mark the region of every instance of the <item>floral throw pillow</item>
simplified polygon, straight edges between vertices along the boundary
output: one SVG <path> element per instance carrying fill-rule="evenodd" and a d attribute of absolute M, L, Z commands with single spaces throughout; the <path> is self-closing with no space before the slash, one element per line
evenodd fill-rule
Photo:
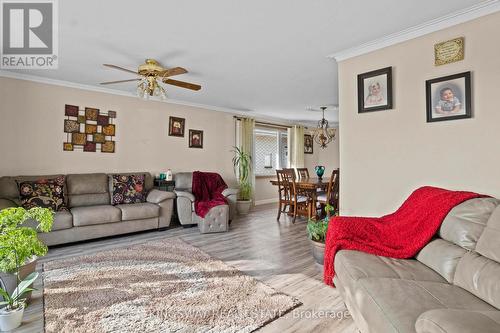
<path fill-rule="evenodd" d="M 22 208 L 29 209 L 35 207 L 39 207 L 52 209 L 54 212 L 67 210 L 67 207 L 65 203 L 64 192 L 65 177 L 63 176 L 51 179 L 41 179 L 34 181 L 24 181 L 18 182 L 21 204 Z"/>
<path fill-rule="evenodd" d="M 112 205 L 125 204 L 138 203 L 145 202 L 145 189 L 144 185 L 145 181 L 145 174 L 138 174 L 136 175 L 112 175 L 112 185 L 113 189 L 112 198 Z"/>

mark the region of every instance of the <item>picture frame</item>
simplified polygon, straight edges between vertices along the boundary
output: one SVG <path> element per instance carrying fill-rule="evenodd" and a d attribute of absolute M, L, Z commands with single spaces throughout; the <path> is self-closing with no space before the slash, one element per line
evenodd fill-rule
<path fill-rule="evenodd" d="M 392 78 L 392 66 L 360 74 L 357 77 L 358 99 L 358 113 L 362 113 L 393 109 Z"/>
<path fill-rule="evenodd" d="M 184 137 L 185 124 L 185 120 L 184 118 L 174 117 L 170 116 L 172 117 L 169 117 L 169 136 Z"/>
<path fill-rule="evenodd" d="M 189 132 L 189 148 L 203 148 L 203 131 L 201 130 L 196 130 L 190 129 Z"/>
<path fill-rule="evenodd" d="M 308 134 L 304 134 L 304 154 L 313 154 L 314 150 L 313 147 L 313 139 L 312 135 Z"/>
<path fill-rule="evenodd" d="M 472 114 L 471 89 L 471 71 L 450 75 L 428 80 L 426 82 L 426 108 L 427 122 L 432 122 L 471 118 Z"/>

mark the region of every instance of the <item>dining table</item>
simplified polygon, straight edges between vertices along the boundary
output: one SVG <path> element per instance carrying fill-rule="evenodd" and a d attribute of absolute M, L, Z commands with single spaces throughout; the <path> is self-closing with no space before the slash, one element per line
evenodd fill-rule
<path fill-rule="evenodd" d="M 326 191 L 330 181 L 330 177 L 324 177 L 320 178 L 316 177 L 303 177 L 295 179 L 296 190 L 303 195 L 307 195 L 311 199 L 312 203 L 312 207 L 316 207 L 316 201 L 318 190 L 322 190 Z M 278 179 L 273 179 L 269 181 L 273 185 L 278 186 Z"/>

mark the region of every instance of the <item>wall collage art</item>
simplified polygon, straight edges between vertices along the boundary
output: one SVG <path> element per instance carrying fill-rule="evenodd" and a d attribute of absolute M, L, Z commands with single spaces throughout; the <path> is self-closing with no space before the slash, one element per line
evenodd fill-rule
<path fill-rule="evenodd" d="M 96 108 L 86 107 L 82 109 L 78 106 L 65 104 L 64 132 L 66 133 L 66 140 L 63 144 L 63 151 L 69 151 L 82 150 L 85 152 L 90 152 L 115 153 L 116 143 L 114 139 L 116 132 L 116 127 L 114 123 L 116 116 L 116 111 L 103 112 Z"/>

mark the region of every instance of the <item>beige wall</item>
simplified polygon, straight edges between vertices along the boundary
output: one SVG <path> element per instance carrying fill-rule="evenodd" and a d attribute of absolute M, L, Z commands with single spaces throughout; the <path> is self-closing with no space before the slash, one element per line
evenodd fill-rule
<path fill-rule="evenodd" d="M 341 145 L 340 149 L 341 183 L 341 214 L 378 215 L 388 213 L 396 209 L 412 190 L 423 185 L 433 185 L 453 189 L 471 190 L 500 197 L 500 110 L 498 101 L 500 93 L 500 44 L 497 37 L 500 27 L 500 12 L 491 15 L 339 63 Z M 425 80 L 472 70 L 472 93 L 473 119 L 426 123 Z M 361 73 L 393 65 L 394 110 L 357 114 L 356 76 Z M 438 42 L 460 36 L 465 36 L 465 61 L 437 67 L 433 63 L 433 45 Z"/>
<path fill-rule="evenodd" d="M 229 184 L 234 184 L 231 148 L 234 144 L 234 121 L 232 115 L 225 113 L 196 108 L 121 96 L 12 79 L 0 78 L 0 175 L 137 171 L 147 171 L 155 173 L 171 168 L 173 172 L 199 170 L 220 172 Z M 94 107 L 106 110 L 117 110 L 116 153 L 112 154 L 84 152 L 80 151 L 66 152 L 61 149 L 66 136 L 63 132 L 64 104 Z M 182 138 L 168 136 L 168 126 L 169 116 L 186 117 L 186 136 Z M 187 134 L 189 128 L 204 130 L 204 149 L 188 148 Z"/>
<path fill-rule="evenodd" d="M 339 132 L 337 128 L 337 135 L 336 139 L 329 144 L 326 148 L 322 149 L 315 141 L 313 150 L 314 154 L 305 154 L 305 165 L 309 170 L 310 175 L 313 176 L 315 166 L 320 165 L 325 166 L 325 174 L 328 175 L 335 169 L 339 168 L 340 157 L 339 152 Z"/>

